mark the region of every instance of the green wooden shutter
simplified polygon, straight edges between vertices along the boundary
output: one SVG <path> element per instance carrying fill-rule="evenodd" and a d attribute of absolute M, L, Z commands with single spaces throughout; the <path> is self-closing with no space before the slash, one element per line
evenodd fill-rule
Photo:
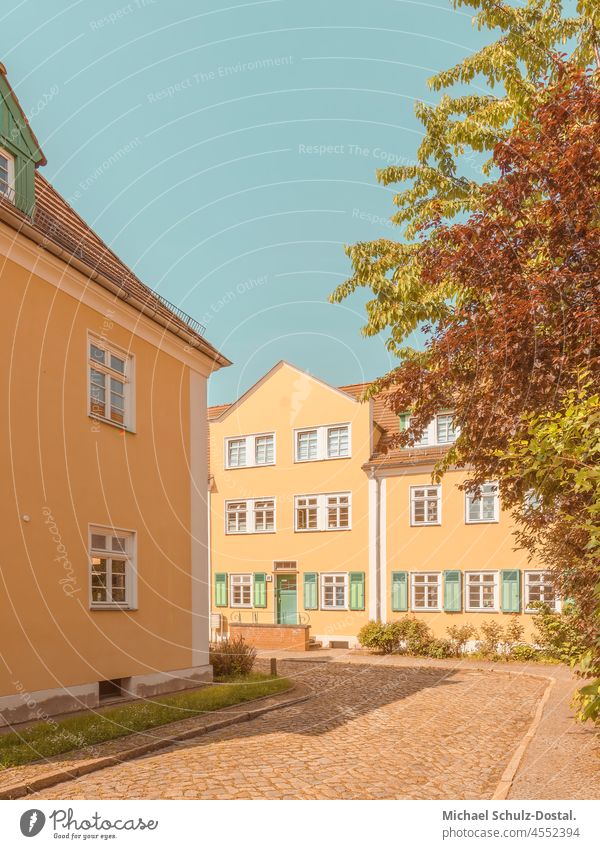
<path fill-rule="evenodd" d="M 304 606 L 304 610 L 314 610 L 318 609 L 318 573 L 305 573 L 303 586 Z"/>
<path fill-rule="evenodd" d="M 399 612 L 408 611 L 408 572 L 395 572 L 392 572 L 391 600 L 392 602 L 392 611 Z"/>
<path fill-rule="evenodd" d="M 254 590 L 254 607 L 259 608 L 267 608 L 266 573 L 254 573 L 254 578 L 253 582 Z"/>
<path fill-rule="evenodd" d="M 227 573 L 215 573 L 215 607 L 227 607 Z"/>
<path fill-rule="evenodd" d="M 350 610 L 365 610 L 365 572 L 349 572 L 349 578 L 350 600 L 349 606 Z"/>
<path fill-rule="evenodd" d="M 15 205 L 28 215 L 32 214 L 35 201 L 34 188 L 34 163 L 30 160 L 18 156 L 15 160 Z"/>
<path fill-rule="evenodd" d="M 501 606 L 502 612 L 513 613 L 519 613 L 521 609 L 520 577 L 521 573 L 520 570 L 502 570 Z"/>
<path fill-rule="evenodd" d="M 461 586 L 461 572 L 458 570 L 449 570 L 444 572 L 444 611 L 449 612 L 460 612 L 462 609 Z"/>

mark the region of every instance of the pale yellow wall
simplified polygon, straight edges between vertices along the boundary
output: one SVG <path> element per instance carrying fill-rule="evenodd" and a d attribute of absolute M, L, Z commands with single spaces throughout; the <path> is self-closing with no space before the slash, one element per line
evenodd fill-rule
<path fill-rule="evenodd" d="M 535 564 L 529 564 L 527 553 L 522 550 L 515 551 L 514 525 L 510 515 L 500 509 L 498 523 L 465 524 L 465 493 L 457 488 L 468 476 L 462 471 L 451 471 L 445 475 L 442 482 L 442 525 L 414 527 L 410 525 L 410 486 L 431 485 L 431 471 L 409 470 L 406 474 L 386 479 L 387 547 L 387 581 L 385 606 L 388 622 L 406 615 L 391 611 L 391 571 L 434 572 L 456 569 L 463 571 L 493 571 L 507 569 L 536 569 Z M 494 619 L 505 625 L 510 614 L 496 614 L 465 611 L 461 613 L 429 612 L 415 612 L 414 615 L 425 620 L 437 636 L 445 636 L 448 624 L 472 623 L 476 628 L 482 621 Z M 522 614 L 521 619 L 530 634 L 531 614 Z"/>
<path fill-rule="evenodd" d="M 298 577 L 298 612 L 304 615 L 302 572 L 364 572 L 367 580 L 366 605 L 368 610 L 368 506 L 367 477 L 361 467 L 369 458 L 369 407 L 289 366 L 284 364 L 221 421 L 210 424 L 211 472 L 214 477 L 214 490 L 211 496 L 211 544 L 212 572 L 273 572 L 273 560 L 297 560 L 300 573 Z M 334 492 L 352 491 L 352 530 L 321 532 L 294 532 L 294 495 Z M 352 458 L 294 463 L 293 429 L 349 422 L 352 428 Z M 224 531 L 224 505 L 227 500 L 262 497 L 276 497 L 277 531 L 273 534 L 226 535 Z M 224 438 L 272 431 L 276 433 L 276 466 L 225 470 Z M 313 634 L 354 635 L 368 618 L 367 611 L 317 611 L 305 611 Z M 268 608 L 255 611 L 262 622 L 274 622 L 273 592 L 275 583 L 267 583 Z M 214 577 L 212 578 L 213 610 L 229 617 L 230 609 L 214 607 Z M 250 613 L 245 609 L 242 614 L 247 622 Z"/>
<path fill-rule="evenodd" d="M 0 257 L 2 292 L 0 350 L 3 367 L 0 373 L 0 501 L 4 542 L 0 551 L 0 695 L 57 687 L 160 670 L 184 668 L 191 666 L 191 624 L 189 430 L 189 367 L 95 310 L 15 263 Z M 136 434 L 126 433 L 108 424 L 96 424 L 87 414 L 87 331 L 99 334 L 135 354 L 136 392 Z M 111 525 L 137 531 L 138 609 L 134 611 L 89 611 L 88 523 Z M 54 559 L 62 553 L 69 559 L 70 567 Z M 121 316 L 124 307 L 115 304 L 115 313 Z M 20 518 L 23 513 L 32 517 L 28 524 Z"/>

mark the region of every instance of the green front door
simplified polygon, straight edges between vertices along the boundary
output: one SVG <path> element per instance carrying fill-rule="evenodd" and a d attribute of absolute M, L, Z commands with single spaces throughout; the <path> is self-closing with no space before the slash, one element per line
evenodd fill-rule
<path fill-rule="evenodd" d="M 297 624 L 297 575 L 276 575 L 277 620 L 277 624 L 284 624 L 293 625 Z"/>

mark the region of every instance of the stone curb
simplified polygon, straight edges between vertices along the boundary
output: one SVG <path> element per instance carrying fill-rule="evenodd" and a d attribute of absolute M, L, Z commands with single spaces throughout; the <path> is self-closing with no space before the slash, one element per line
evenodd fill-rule
<path fill-rule="evenodd" d="M 183 731 L 127 749 L 117 754 L 89 760 L 76 767 L 70 767 L 43 775 L 30 781 L 6 786 L 0 790 L 0 800 L 17 799 L 38 791 L 117 764 L 143 756 L 151 752 L 168 747 L 173 744 L 206 734 L 239 723 L 250 721 L 267 713 L 304 702 L 314 697 L 315 693 L 311 692 L 302 696 L 240 713 L 221 719 L 204 726 Z M 259 701 L 274 696 L 264 696 L 252 701 Z M 298 689 L 296 684 L 290 690 Z"/>
<path fill-rule="evenodd" d="M 532 740 L 541 722 L 544 709 L 549 699 L 552 689 L 555 684 L 555 679 L 546 677 L 548 684 L 539 702 L 532 721 L 527 731 L 513 755 L 503 773 L 491 799 L 494 800 L 506 800 L 510 792 L 514 780 L 524 755 L 528 746 Z M 530 676 L 541 678 L 543 676 Z"/>

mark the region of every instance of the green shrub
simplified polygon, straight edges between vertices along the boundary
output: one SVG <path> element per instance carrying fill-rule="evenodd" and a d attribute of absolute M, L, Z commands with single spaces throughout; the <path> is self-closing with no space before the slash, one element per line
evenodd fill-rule
<path fill-rule="evenodd" d="M 465 653 L 467 642 L 471 639 L 477 639 L 478 635 L 476 628 L 470 624 L 464 624 L 460 626 L 456 625 L 448 626 L 447 630 L 453 655 L 458 657 Z"/>
<path fill-rule="evenodd" d="M 574 604 L 566 601 L 561 612 L 552 610 L 546 605 L 539 603 L 534 604 L 538 612 L 534 615 L 535 635 L 535 641 L 542 653 L 561 662 L 573 665 L 580 662 L 586 654 L 586 641 L 582 631 L 579 613 Z"/>
<path fill-rule="evenodd" d="M 494 620 L 483 621 L 481 625 L 481 630 L 482 638 L 479 649 L 481 654 L 485 657 L 494 658 L 500 653 L 500 646 L 503 641 L 504 635 L 502 625 Z"/>
<path fill-rule="evenodd" d="M 384 623 L 371 620 L 361 628 L 358 634 L 358 639 L 361 645 L 367 648 L 381 651 L 385 654 L 389 654 L 398 649 L 400 640 L 399 629 L 399 623 Z"/>
<path fill-rule="evenodd" d="M 434 640 L 432 633 L 425 621 L 408 616 L 395 623 L 398 627 L 398 632 L 402 650 L 406 653 L 412 655 L 427 655 L 429 647 Z"/>
<path fill-rule="evenodd" d="M 454 649 L 450 640 L 441 638 L 443 639 L 433 639 L 428 645 L 426 651 L 426 655 L 431 658 L 440 659 L 451 657 L 454 655 Z"/>
<path fill-rule="evenodd" d="M 517 644 L 510 647 L 510 658 L 517 661 L 524 662 L 537 661 L 541 659 L 541 654 L 540 650 L 533 646 L 526 644 Z"/>
<path fill-rule="evenodd" d="M 517 644 L 521 642 L 523 638 L 525 630 L 524 626 L 516 614 L 510 617 L 505 629 L 505 642 L 510 645 L 513 644 Z"/>
<path fill-rule="evenodd" d="M 250 674 L 253 668 L 256 656 L 256 649 L 245 642 L 244 638 L 240 635 L 232 639 L 228 639 L 210 646 L 210 662 L 213 667 L 213 673 L 216 678 L 246 676 Z"/>

